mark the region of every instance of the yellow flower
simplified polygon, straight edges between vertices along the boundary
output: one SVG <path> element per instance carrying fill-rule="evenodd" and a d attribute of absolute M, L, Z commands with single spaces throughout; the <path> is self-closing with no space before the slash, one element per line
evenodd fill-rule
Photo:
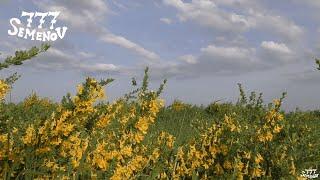
<path fill-rule="evenodd" d="M 149 123 L 147 118 L 143 117 L 140 117 L 136 125 L 134 126 L 144 134 L 146 134 L 149 127 Z"/>
<path fill-rule="evenodd" d="M 265 140 L 267 141 L 271 141 L 273 138 L 273 136 L 271 132 L 269 130 L 265 135 Z"/>
<path fill-rule="evenodd" d="M 54 145 L 58 145 L 62 143 L 62 139 L 59 137 L 55 137 L 57 138 L 53 138 L 50 143 L 50 144 Z M 65 143 L 64 145 L 66 145 Z"/>
<path fill-rule="evenodd" d="M 218 152 L 218 148 L 214 145 L 212 145 L 211 147 L 210 145 L 209 151 L 212 156 L 215 157 Z"/>
<path fill-rule="evenodd" d="M 64 136 L 68 136 L 73 130 L 74 129 L 74 125 L 69 123 L 65 124 L 64 123 L 64 127 L 62 131 L 64 135 Z"/>
<path fill-rule="evenodd" d="M 242 173 L 238 173 L 237 176 L 237 180 L 243 180 L 243 174 Z"/>
<path fill-rule="evenodd" d="M 153 152 L 150 158 L 152 161 L 156 161 L 159 157 L 160 155 L 159 151 L 160 153 L 160 149 L 159 148 L 155 148 L 153 151 Z"/>
<path fill-rule="evenodd" d="M 240 160 L 236 165 L 237 170 L 241 172 L 242 171 L 244 167 L 244 162 L 243 164 Z"/>
<path fill-rule="evenodd" d="M 3 134 L 1 135 L 0 136 L 0 142 L 2 143 L 6 143 L 8 139 L 8 134 Z"/>
<path fill-rule="evenodd" d="M 94 158 L 95 165 L 96 164 L 97 164 L 99 168 L 103 170 L 107 170 L 108 166 L 108 165 L 107 161 L 102 158 L 103 157 L 97 158 L 98 157 Z"/>
<path fill-rule="evenodd" d="M 5 81 L 0 79 L 0 100 L 3 100 L 4 97 L 9 90 L 10 88 L 5 82 Z"/>
<path fill-rule="evenodd" d="M 209 164 L 205 163 L 204 162 L 203 166 L 205 169 L 209 169 Z"/>
<path fill-rule="evenodd" d="M 170 136 L 167 140 L 166 144 L 168 148 L 171 148 L 169 149 L 173 148 L 174 141 L 174 137 L 172 136 Z"/>
<path fill-rule="evenodd" d="M 188 107 L 188 105 L 178 100 L 176 100 L 172 103 L 171 108 L 176 111 L 180 111 Z"/>
<path fill-rule="evenodd" d="M 18 129 L 14 127 L 12 131 L 14 134 L 18 132 Z"/>
<path fill-rule="evenodd" d="M 160 174 L 160 178 L 163 179 L 167 179 L 167 174 L 164 172 Z"/>
<path fill-rule="evenodd" d="M 280 99 L 274 99 L 273 102 L 275 105 L 276 106 L 280 106 L 281 104 L 281 103 Z"/>
<path fill-rule="evenodd" d="M 47 161 L 49 162 L 46 162 L 45 166 L 49 168 L 53 167 L 55 163 L 51 161 Z"/>
<path fill-rule="evenodd" d="M 22 137 L 22 139 L 23 143 L 27 145 L 31 145 L 35 144 L 36 132 L 33 126 L 34 125 L 31 125 L 27 128 L 25 136 Z"/>
<path fill-rule="evenodd" d="M 231 132 L 237 131 L 238 133 L 240 131 L 240 127 L 239 129 L 234 123 L 233 119 L 230 117 L 226 115 L 224 117 L 224 122 L 228 128 L 229 128 Z"/>
<path fill-rule="evenodd" d="M 232 169 L 232 165 L 230 161 L 225 161 L 223 165 L 224 168 L 228 170 L 231 170 Z"/>
<path fill-rule="evenodd" d="M 263 171 L 259 168 L 257 168 L 255 167 L 252 171 L 252 177 L 261 177 L 262 174 L 263 176 Z"/>
<path fill-rule="evenodd" d="M 121 149 L 121 154 L 125 156 L 130 157 L 132 156 L 132 147 L 130 146 L 125 146 L 125 147 Z"/>
<path fill-rule="evenodd" d="M 249 159 L 251 158 L 251 152 L 247 152 L 245 151 L 243 152 L 244 154 L 244 158 Z"/>
<path fill-rule="evenodd" d="M 82 85 L 78 85 L 77 87 L 77 91 L 79 94 L 83 94 L 83 91 L 84 89 Z"/>
<path fill-rule="evenodd" d="M 255 163 L 258 164 L 264 160 L 262 156 L 258 153 L 255 158 Z"/>
<path fill-rule="evenodd" d="M 130 117 L 128 116 L 123 116 L 125 117 L 121 117 L 119 121 L 122 125 L 126 125 L 126 124 L 129 120 Z"/>
<path fill-rule="evenodd" d="M 227 155 L 228 151 L 228 147 L 225 145 L 221 145 L 220 148 L 223 155 Z"/>
<path fill-rule="evenodd" d="M 268 122 L 272 121 L 277 115 L 277 113 L 275 109 L 271 109 L 273 110 L 267 112 L 266 119 Z"/>
<path fill-rule="evenodd" d="M 282 119 L 283 121 L 284 117 L 282 114 L 278 113 L 277 118 L 280 122 Z"/>
<path fill-rule="evenodd" d="M 97 123 L 97 127 L 103 128 L 108 126 L 107 125 L 110 123 L 112 116 L 108 114 L 103 116 L 102 116 Z"/>
<path fill-rule="evenodd" d="M 136 143 L 140 143 L 144 138 L 144 135 L 141 133 L 138 133 L 134 134 L 134 139 Z"/>
<path fill-rule="evenodd" d="M 273 132 L 275 133 L 279 133 L 282 129 L 282 127 L 278 125 L 277 124 L 274 128 Z"/>
<path fill-rule="evenodd" d="M 51 148 L 49 147 L 44 147 L 39 149 L 38 150 L 37 148 L 36 153 L 40 154 L 45 153 L 51 151 Z"/>

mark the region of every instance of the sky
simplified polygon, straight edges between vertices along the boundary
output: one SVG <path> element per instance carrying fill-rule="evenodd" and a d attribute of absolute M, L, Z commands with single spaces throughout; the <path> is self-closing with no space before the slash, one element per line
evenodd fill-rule
<path fill-rule="evenodd" d="M 320 73 L 316 69 L 314 58 L 320 56 L 320 1 L 312 0 L 194 0 L 137 0 L 133 1 L 123 0 L 32 0 L 28 1 L 16 0 L 0 0 L 0 61 L 4 60 L 6 56 L 14 54 L 15 50 L 21 50 L 40 45 L 42 42 L 8 35 L 8 31 L 13 29 L 10 23 L 10 18 L 19 18 L 22 22 L 21 27 L 27 27 L 27 17 L 21 17 L 22 11 L 31 12 L 43 12 L 60 11 L 55 27 L 68 27 L 64 38 L 51 42 L 51 48 L 46 52 L 27 62 L 23 65 L 0 71 L 0 76 L 5 77 L 17 71 L 22 76 L 14 85 L 11 95 L 11 100 L 18 103 L 33 92 L 57 101 L 68 92 L 75 93 L 76 85 L 84 81 L 88 75 L 98 79 L 111 77 L 116 80 L 105 89 L 110 101 L 130 91 L 131 77 L 141 80 L 144 68 L 150 67 L 151 87 L 156 89 L 164 78 L 168 80 L 162 96 L 168 104 L 176 99 L 195 104 L 206 104 L 218 100 L 225 102 L 235 102 L 240 95 L 236 83 L 241 83 L 247 92 L 254 91 L 263 93 L 265 102 L 281 97 L 282 92 L 288 92 L 283 105 L 285 110 L 304 109 L 319 109 L 320 98 L 317 94 L 320 90 Z M 31 29 L 37 28 L 38 23 L 34 19 Z M 48 30 L 50 24 L 44 23 L 44 29 Z"/>

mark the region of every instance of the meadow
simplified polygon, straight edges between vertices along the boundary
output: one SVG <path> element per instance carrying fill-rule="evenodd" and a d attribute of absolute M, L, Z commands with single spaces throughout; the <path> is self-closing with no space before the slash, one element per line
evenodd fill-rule
<path fill-rule="evenodd" d="M 13 83 L 20 77 L 16 74 L 0 81 L 0 179 L 7 179 L 189 179 L 307 179 L 302 176 L 304 169 L 320 169 L 320 133 L 320 111 L 301 111 L 285 112 L 280 108 L 286 95 L 285 93 L 275 98 L 273 102 L 264 102 L 262 94 L 251 92 L 247 93 L 239 83 L 239 97 L 237 103 L 213 102 L 206 106 L 197 106 L 177 100 L 168 106 L 164 106 L 164 100 L 159 97 L 165 88 L 166 81 L 159 85 L 158 89 L 150 90 L 148 85 L 149 81 L 148 68 L 145 69 L 144 78 L 140 81 L 132 79 L 132 89 L 122 97 L 112 102 L 108 102 L 104 89 L 113 79 L 98 80 L 89 77 L 76 87 L 78 92 L 74 95 L 68 94 L 59 103 L 32 94 L 19 103 L 10 103 L 5 101 L 5 97 L 9 92 Z M 0 66 L 0 70 L 15 65 L 21 65 L 23 61 L 28 60 L 41 53 L 45 53 L 49 46 L 44 45 L 38 48 L 34 47 L 26 51 L 17 51 L 15 55 L 7 58 Z"/>

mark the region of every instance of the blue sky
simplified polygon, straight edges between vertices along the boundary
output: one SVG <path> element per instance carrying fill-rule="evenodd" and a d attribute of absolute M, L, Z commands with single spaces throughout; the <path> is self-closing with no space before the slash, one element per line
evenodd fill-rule
<path fill-rule="evenodd" d="M 19 101 L 34 91 L 43 96 L 58 100 L 68 92 L 74 92 L 77 84 L 83 81 L 86 76 L 93 76 L 97 78 L 113 77 L 117 80 L 106 89 L 107 93 L 111 100 L 129 91 L 131 77 L 141 78 L 145 66 L 150 66 L 153 87 L 157 87 L 163 78 L 167 78 L 168 82 L 163 97 L 169 103 L 176 98 L 187 102 L 199 104 L 206 104 L 215 100 L 236 101 L 238 96 L 237 83 L 242 83 L 247 91 L 254 91 L 263 92 L 267 102 L 280 96 L 284 90 L 288 93 L 284 106 L 287 110 L 292 110 L 297 107 L 304 109 L 315 109 L 319 108 L 320 97 L 316 94 L 320 89 L 320 74 L 316 70 L 313 57 L 320 57 L 320 1 L 310 0 L 301 1 L 297 0 L 171 0 L 137 0 L 133 1 L 121 0 L 62 0 L 58 1 L 50 0 L 34 0 L 30 1 L 14 0 L 0 1 L 0 45 L 1 59 L 13 53 L 17 49 L 25 49 L 41 43 L 36 41 L 27 40 L 8 35 L 8 30 L 12 28 L 9 22 L 10 18 L 20 18 L 21 11 L 43 12 L 52 11 L 60 11 L 57 26 L 67 26 L 68 30 L 64 38 L 51 43 L 52 47 L 45 53 L 19 67 L 3 71 L 0 74 L 3 78 L 13 72 L 17 72 L 23 76 L 15 85 L 11 94 L 14 101 Z"/>

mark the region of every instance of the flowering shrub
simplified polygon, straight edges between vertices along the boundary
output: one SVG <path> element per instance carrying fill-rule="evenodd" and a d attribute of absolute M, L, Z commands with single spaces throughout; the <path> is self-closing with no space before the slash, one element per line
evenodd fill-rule
<path fill-rule="evenodd" d="M 9 89 L 9 87 L 7 83 L 6 84 L 4 80 L 0 80 L 0 100 L 3 100 L 4 96 L 5 96 Z"/>
<path fill-rule="evenodd" d="M 192 141 L 184 146 L 179 147 L 174 157 L 165 164 L 170 168 L 162 174 L 165 177 L 181 178 L 179 177 L 193 177 L 195 176 L 206 179 L 218 178 L 227 179 L 241 179 L 265 177 L 279 178 L 284 177 L 289 178 L 298 177 L 294 152 L 290 149 L 294 147 L 292 140 L 285 137 L 284 126 L 284 115 L 279 111 L 281 100 L 274 100 L 274 106 L 267 111 L 260 121 L 254 122 L 245 121 L 237 117 L 237 114 L 225 115 L 224 119 L 221 123 L 212 125 L 203 132 L 200 139 Z"/>
<path fill-rule="evenodd" d="M 199 138 L 193 139 L 182 145 L 176 145 L 175 137 L 168 132 L 162 131 L 154 135 L 155 139 L 151 141 L 150 128 L 157 119 L 158 114 L 164 107 L 163 101 L 159 97 L 161 87 L 157 92 L 147 90 L 147 78 L 144 79 L 143 85 L 128 96 L 120 98 L 112 103 L 97 103 L 105 98 L 103 87 L 106 83 L 88 77 L 85 82 L 77 87 L 77 94 L 69 100 L 55 106 L 55 110 L 45 119 L 37 119 L 12 123 L 8 122 L 7 127 L 0 132 L 0 177 L 5 178 L 15 177 L 36 178 L 74 178 L 109 179 L 156 178 L 160 179 L 173 178 L 188 178 L 197 177 L 205 179 L 220 178 L 233 178 L 241 179 L 267 177 L 278 178 L 293 178 L 299 176 L 298 158 L 295 149 L 299 136 L 292 137 L 294 129 L 288 129 L 288 123 L 284 114 L 280 110 L 283 98 L 277 99 L 261 116 L 247 119 L 247 114 L 237 112 L 226 114 L 221 121 L 208 124 L 201 128 Z M 49 107 L 51 102 L 45 99 L 41 100 L 36 95 L 32 95 L 23 102 L 22 107 L 26 110 L 36 104 L 40 104 L 45 107 Z M 246 105 L 239 105 L 240 110 L 247 109 Z M 305 153 L 310 149 L 309 145 L 304 148 Z M 192 108 L 190 105 L 183 108 Z"/>
<path fill-rule="evenodd" d="M 191 107 L 191 105 L 184 103 L 183 102 L 179 100 L 175 100 L 171 105 L 170 108 L 171 108 L 175 111 L 181 111 Z"/>
<path fill-rule="evenodd" d="M 93 176 L 115 179 L 131 178 L 136 176 L 159 158 L 160 149 L 155 149 L 149 152 L 147 146 L 143 142 L 145 137 L 148 132 L 149 126 L 153 124 L 159 111 L 163 106 L 163 100 L 159 99 L 161 88 L 156 92 L 147 90 L 147 78 L 143 85 L 137 92 L 137 96 L 134 100 L 130 99 L 121 98 L 112 103 L 96 105 L 95 103 L 105 97 L 103 87 L 104 83 L 95 80 L 91 78 L 87 78 L 85 83 L 78 86 L 77 94 L 71 100 L 69 106 L 58 105 L 56 109 L 49 119 L 22 124 L 22 128 L 13 127 L 14 131 L 7 129 L 1 133 L 0 145 L 1 147 L 0 160 L 4 162 L 1 167 L 1 177 L 19 176 L 44 177 L 48 177 L 48 175 L 42 176 L 36 174 L 50 174 L 49 176 L 53 178 L 80 176 L 87 173 Z M 28 108 L 33 102 L 42 103 L 49 103 L 43 100 L 39 101 L 34 95 L 24 101 L 24 108 Z M 169 134 L 161 133 L 159 141 L 159 146 L 168 137 L 172 138 Z M 166 142 L 172 149 L 172 144 Z M 25 175 L 19 174 L 23 171 Z"/>
<path fill-rule="evenodd" d="M 106 102 L 104 88 L 112 79 L 98 81 L 92 78 L 87 78 L 85 82 L 77 86 L 77 92 L 73 97 L 69 94 L 63 98 L 62 103 L 54 103 L 47 99 L 43 99 L 33 94 L 20 103 L 16 104 L 1 102 L 0 107 L 0 179 L 157 179 L 257 179 L 261 178 L 278 179 L 297 179 L 304 168 L 318 168 L 320 160 L 318 135 L 316 130 L 320 125 L 318 112 L 294 112 L 286 114 L 280 109 L 285 95 L 267 106 L 263 105 L 261 97 L 255 98 L 255 93 L 251 93 L 248 101 L 240 84 L 240 98 L 237 104 L 215 102 L 207 107 L 198 107 L 189 105 L 177 100 L 170 107 L 164 107 L 164 102 L 160 97 L 165 81 L 156 92 L 148 89 L 148 69 L 146 69 L 142 85 L 131 92 L 113 102 Z M 0 95 L 2 99 L 9 90 L 9 86 L 4 80 L 0 80 Z M 176 119 L 186 120 L 177 123 Z M 133 79 L 133 86 L 138 85 Z"/>

